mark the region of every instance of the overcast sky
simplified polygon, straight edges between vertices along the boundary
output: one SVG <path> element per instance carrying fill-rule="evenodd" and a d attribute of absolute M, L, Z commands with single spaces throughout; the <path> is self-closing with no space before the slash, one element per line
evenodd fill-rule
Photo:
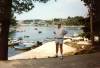
<path fill-rule="evenodd" d="M 34 7 L 31 11 L 20 14 L 21 15 L 15 14 L 17 20 L 33 19 L 46 19 L 61 18 L 67 18 L 69 16 L 85 16 L 83 17 L 87 16 L 87 12 L 88 14 L 87 10 L 86 6 L 85 8 L 83 1 L 82 3 L 81 0 L 57 0 L 57 2 L 56 2 L 53 0 L 52 0 L 48 2 L 44 4 L 45 3 L 37 3 L 39 2 L 35 3 L 35 9 Z"/>

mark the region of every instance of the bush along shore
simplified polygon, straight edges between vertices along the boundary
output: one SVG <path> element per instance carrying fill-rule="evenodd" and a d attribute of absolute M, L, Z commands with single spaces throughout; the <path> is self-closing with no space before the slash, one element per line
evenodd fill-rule
<path fill-rule="evenodd" d="M 95 47 L 90 44 L 84 44 L 89 41 L 82 41 L 85 43 L 81 44 L 78 44 L 79 41 L 73 41 L 71 42 L 64 42 L 65 45 L 70 46 L 77 49 L 77 51 L 75 52 L 66 53 L 65 55 L 67 56 L 71 55 L 75 55 L 88 54 L 98 52 L 95 48 L 93 48 Z"/>

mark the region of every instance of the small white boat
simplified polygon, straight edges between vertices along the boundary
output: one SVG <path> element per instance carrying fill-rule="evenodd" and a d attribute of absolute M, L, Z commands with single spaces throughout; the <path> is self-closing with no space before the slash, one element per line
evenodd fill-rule
<path fill-rule="evenodd" d="M 82 37 L 73 37 L 72 39 L 73 41 L 77 41 L 84 40 L 84 38 Z"/>
<path fill-rule="evenodd" d="M 17 46 L 14 46 L 15 49 L 22 50 L 27 50 L 31 49 L 34 45 L 34 43 L 21 43 Z"/>
<path fill-rule="evenodd" d="M 77 43 L 77 44 L 84 45 L 91 45 L 91 42 L 89 41 L 80 41 L 78 42 Z"/>
<path fill-rule="evenodd" d="M 8 41 L 8 46 L 14 46 L 18 45 L 20 41 L 19 41 L 15 39 L 11 40 Z"/>

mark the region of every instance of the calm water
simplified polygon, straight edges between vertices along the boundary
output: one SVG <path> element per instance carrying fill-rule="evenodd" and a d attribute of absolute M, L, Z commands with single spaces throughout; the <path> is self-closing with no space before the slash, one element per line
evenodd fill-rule
<path fill-rule="evenodd" d="M 55 28 L 56 27 L 40 27 L 26 26 L 21 26 L 23 27 L 19 27 L 18 30 L 21 30 L 14 33 L 12 33 L 14 34 L 10 37 L 18 39 L 20 37 L 24 38 L 23 39 L 23 40 L 28 41 L 34 41 L 32 42 L 40 41 L 45 43 L 46 42 L 54 40 L 52 39 L 46 39 L 49 38 L 53 38 L 54 36 L 53 32 Z M 65 27 L 65 28 L 68 32 L 67 36 L 74 36 L 72 35 L 77 34 L 83 31 L 79 28 L 81 27 Z M 8 56 L 10 56 L 23 52 L 23 51 L 16 50 L 13 48 L 9 48 L 8 52 Z M 39 33 L 37 32 L 41 31 L 41 33 Z M 25 36 L 29 36 L 30 37 L 25 37 Z M 37 30 L 36 31 L 36 29 L 37 29 Z"/>
<path fill-rule="evenodd" d="M 16 32 L 12 35 L 13 38 L 17 38 L 18 39 L 19 37 L 22 37 L 25 41 L 33 41 L 36 42 L 36 41 L 42 41 L 42 42 L 46 40 L 46 38 L 53 38 L 54 37 L 53 31 L 54 31 L 55 27 L 33 27 L 33 26 L 25 26 L 25 27 L 23 26 L 18 28 L 18 30 L 20 30 L 20 32 Z M 67 36 L 72 36 L 75 34 L 82 32 L 82 30 L 80 30 L 78 27 L 66 27 L 65 29 L 68 31 L 68 33 Z M 42 33 L 38 33 L 40 30 Z M 25 36 L 29 36 L 29 37 L 25 37 Z M 37 28 L 37 30 L 35 30 Z M 21 31 L 23 31 L 21 32 Z"/>

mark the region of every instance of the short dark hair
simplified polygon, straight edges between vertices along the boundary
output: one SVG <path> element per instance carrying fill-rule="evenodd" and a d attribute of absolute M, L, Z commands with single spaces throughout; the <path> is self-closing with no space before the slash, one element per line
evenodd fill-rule
<path fill-rule="evenodd" d="M 61 25 L 61 23 L 58 23 L 58 25 Z"/>

